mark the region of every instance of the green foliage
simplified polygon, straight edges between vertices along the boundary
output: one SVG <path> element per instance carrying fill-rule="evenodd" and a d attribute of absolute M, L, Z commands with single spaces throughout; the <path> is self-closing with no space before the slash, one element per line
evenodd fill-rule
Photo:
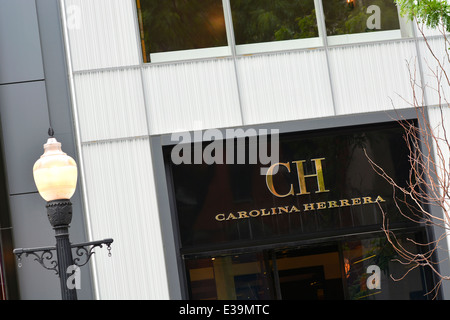
<path fill-rule="evenodd" d="M 316 14 L 315 10 L 312 10 L 311 14 L 296 19 L 297 23 L 298 26 L 300 31 L 299 32 L 297 38 L 305 38 L 314 37 L 318 36 L 317 24 L 316 19 Z"/>
<path fill-rule="evenodd" d="M 232 12 L 236 44 L 243 44 L 295 39 L 313 37 L 318 37 L 318 32 L 316 18 L 313 1 L 295 0 L 234 0 L 230 1 Z"/>
<path fill-rule="evenodd" d="M 225 25 L 221 3 L 216 0 L 173 0 L 169 1 L 151 0 L 140 0 L 142 11 L 141 11 L 144 28 L 145 38 L 145 44 L 148 52 L 160 52 L 222 46 L 227 45 L 225 29 Z"/>
<path fill-rule="evenodd" d="M 400 12 L 402 15 L 412 19 L 416 18 L 418 22 L 423 23 L 427 26 L 431 28 L 435 28 L 442 24 L 449 30 L 450 24 L 450 6 L 446 0 L 441 1 L 435 0 L 395 0 L 400 9 Z"/>

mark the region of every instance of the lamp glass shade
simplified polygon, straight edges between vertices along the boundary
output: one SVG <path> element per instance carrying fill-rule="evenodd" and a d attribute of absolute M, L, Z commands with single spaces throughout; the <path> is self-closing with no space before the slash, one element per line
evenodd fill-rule
<path fill-rule="evenodd" d="M 33 172 L 34 180 L 39 193 L 47 201 L 66 199 L 70 199 L 75 192 L 77 181 L 77 168 L 75 160 L 61 150 L 61 144 L 55 138 L 51 137 L 44 146 L 44 154 L 34 163 Z"/>

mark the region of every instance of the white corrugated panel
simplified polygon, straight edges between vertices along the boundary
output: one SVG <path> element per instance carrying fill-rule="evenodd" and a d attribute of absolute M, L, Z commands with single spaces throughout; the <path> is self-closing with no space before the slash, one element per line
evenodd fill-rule
<path fill-rule="evenodd" d="M 93 72 L 77 74 L 74 78 L 79 120 L 80 124 L 81 138 L 83 142 L 88 141 L 119 138 L 148 135 L 146 119 L 145 105 L 142 86 L 142 82 L 139 70 L 129 69 L 131 70 L 122 70 Z"/>
<path fill-rule="evenodd" d="M 323 50 L 309 50 L 298 52 L 289 52 L 267 55 L 259 55 L 240 58 L 238 62 L 238 76 L 244 120 L 245 124 L 253 124 L 320 117 L 333 115 L 333 105 L 325 53 Z"/>
<path fill-rule="evenodd" d="M 428 38 L 426 41 L 422 38 L 419 42 L 420 52 L 422 57 L 422 61 L 424 78 L 424 83 L 426 90 L 428 105 L 437 105 L 449 102 L 450 100 L 450 58 L 448 49 L 450 45 L 445 41 L 443 37 L 439 37 L 435 38 Z"/>
<path fill-rule="evenodd" d="M 158 134 L 234 126 L 241 125 L 241 116 L 239 104 L 239 100 L 233 61 L 228 59 L 215 59 L 198 62 L 188 62 L 173 64 L 149 66 L 144 68 L 144 84 L 151 134 Z"/>
<path fill-rule="evenodd" d="M 98 250 L 94 257 L 95 263 L 94 271 L 98 281 L 98 287 L 99 299 L 169 299 L 163 247 L 154 181 L 149 140 L 144 138 L 140 139 L 91 144 L 86 144 L 83 148 L 92 238 L 96 239 L 113 238 L 111 257 L 107 257 L 106 249 Z"/>
<path fill-rule="evenodd" d="M 439 163 L 439 167 L 446 168 L 448 175 L 450 172 L 450 112 L 450 107 L 447 103 L 442 105 L 442 108 L 438 107 L 429 107 L 428 110 L 429 122 L 440 142 L 439 146 L 435 146 L 435 153 L 437 152 L 441 156 L 435 155 L 436 159 L 442 159 Z M 450 176 L 446 178 L 450 178 Z"/>
<path fill-rule="evenodd" d="M 435 135 L 439 138 L 434 144 L 434 157 L 438 170 L 438 176 L 443 185 L 444 188 L 447 187 L 447 191 L 441 188 L 441 192 L 447 192 L 443 206 L 447 215 L 450 214 L 450 198 L 448 195 L 448 188 L 450 181 L 450 108 L 447 103 L 441 107 L 432 107 L 428 108 L 429 122 L 434 131 Z M 444 216 L 447 222 L 447 226 L 449 225 L 448 216 Z M 447 236 L 447 242 L 450 246 L 450 237 Z"/>
<path fill-rule="evenodd" d="M 329 53 L 330 59 L 330 70 L 335 95 L 336 111 L 338 115 L 397 109 L 411 107 L 410 103 L 413 99 L 407 62 L 411 62 L 411 70 L 414 74 L 414 62 L 418 62 L 414 41 L 402 41 L 341 47 L 330 49 Z M 417 80 L 420 84 L 420 73 L 417 65 Z"/>
<path fill-rule="evenodd" d="M 134 65 L 138 64 L 140 55 L 139 53 L 140 47 L 137 36 L 136 25 L 137 14 L 132 0 L 65 0 L 67 25 L 73 66 L 74 71 L 101 68 Z"/>

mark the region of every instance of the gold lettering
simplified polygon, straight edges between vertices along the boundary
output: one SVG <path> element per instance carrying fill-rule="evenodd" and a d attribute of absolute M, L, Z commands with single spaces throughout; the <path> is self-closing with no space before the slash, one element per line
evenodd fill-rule
<path fill-rule="evenodd" d="M 285 197 L 290 195 L 294 195 L 294 191 L 292 183 L 291 186 L 290 191 L 286 194 L 283 195 L 276 192 L 273 182 L 273 171 L 276 166 L 283 166 L 287 168 L 289 173 L 290 171 L 290 166 L 289 162 L 285 163 L 276 163 L 271 166 L 268 170 L 266 176 L 266 184 L 270 192 L 277 197 Z"/>
<path fill-rule="evenodd" d="M 278 207 L 278 211 L 279 209 L 278 213 L 280 214 L 284 212 L 284 213 L 288 213 L 289 211 L 289 210 L 288 206 L 284 206 L 286 207 Z"/>
<path fill-rule="evenodd" d="M 293 206 L 285 206 L 273 207 L 269 209 L 254 209 L 249 212 L 245 211 L 239 211 L 235 213 L 224 214 L 222 213 L 216 215 L 214 220 L 221 222 L 230 220 L 234 220 L 248 218 L 256 218 L 256 217 L 273 215 L 286 213 L 301 212 L 296 206 L 292 205 Z M 335 208 L 365 204 L 371 204 L 385 201 L 381 196 L 377 196 L 375 200 L 370 196 L 365 196 L 365 197 L 346 199 L 337 200 L 303 204 L 303 211 L 320 210 L 331 208 Z"/>
<path fill-rule="evenodd" d="M 230 213 L 226 219 L 227 220 L 233 219 L 237 219 L 236 216 L 233 215 L 233 213 Z"/>
<path fill-rule="evenodd" d="M 328 207 L 331 208 L 335 208 L 339 207 L 339 204 L 338 206 L 337 201 L 328 201 Z"/>
<path fill-rule="evenodd" d="M 320 202 L 316 203 L 317 207 L 317 209 L 326 209 L 326 202 Z"/>
<path fill-rule="evenodd" d="M 375 202 L 374 200 L 373 202 L 371 197 L 363 197 L 363 204 L 371 203 L 375 203 Z"/>
<path fill-rule="evenodd" d="M 252 217 L 258 217 L 260 214 L 259 210 L 253 210 L 249 212 L 249 215 Z"/>
<path fill-rule="evenodd" d="M 247 213 L 246 211 L 240 211 L 238 212 L 239 216 L 239 219 L 246 218 L 248 218 Z"/>
<path fill-rule="evenodd" d="M 319 158 L 317 159 L 312 159 L 315 165 L 316 170 L 316 174 L 305 175 L 303 164 L 304 160 L 293 161 L 293 163 L 296 163 L 297 169 L 297 173 L 300 191 L 297 195 L 309 194 L 306 187 L 306 178 L 311 177 L 317 177 L 318 188 L 319 190 L 314 193 L 330 192 L 327 189 L 326 191 L 324 182 L 322 165 L 321 160 L 323 160 L 326 158 Z"/>

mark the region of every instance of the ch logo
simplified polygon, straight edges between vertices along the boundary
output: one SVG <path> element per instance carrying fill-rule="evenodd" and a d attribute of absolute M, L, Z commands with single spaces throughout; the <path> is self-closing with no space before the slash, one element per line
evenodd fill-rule
<path fill-rule="evenodd" d="M 67 268 L 67 273 L 70 274 L 71 274 L 68 278 L 66 282 L 67 288 L 71 290 L 74 289 L 79 289 L 81 288 L 80 277 L 80 269 L 79 267 L 75 265 L 72 265 Z"/>
<path fill-rule="evenodd" d="M 307 160 L 302 160 L 292 161 L 296 168 L 299 191 L 296 195 L 300 195 L 311 194 L 307 189 L 306 178 L 317 178 L 317 185 L 318 189 L 315 193 L 329 192 L 329 190 L 326 190 L 323 175 L 322 162 L 326 158 L 318 158 L 310 160 L 313 162 L 316 172 L 315 174 L 305 174 L 303 163 Z M 290 173 L 291 173 L 291 164 L 288 162 L 284 163 L 280 162 L 272 165 L 268 170 L 266 176 L 266 184 L 269 190 L 274 196 L 279 197 L 286 197 L 294 194 L 294 188 L 293 184 L 290 184 L 290 188 L 288 193 L 282 194 L 277 191 L 274 185 L 273 176 L 282 167 Z"/>

